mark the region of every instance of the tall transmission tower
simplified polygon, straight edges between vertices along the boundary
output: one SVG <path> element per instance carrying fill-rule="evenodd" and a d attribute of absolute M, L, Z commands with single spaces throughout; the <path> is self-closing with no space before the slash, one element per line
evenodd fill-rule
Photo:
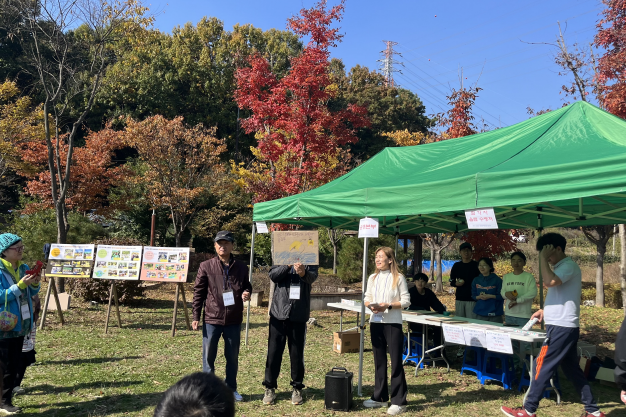
<path fill-rule="evenodd" d="M 386 87 L 393 87 L 397 85 L 394 80 L 393 73 L 396 72 L 402 74 L 399 69 L 394 68 L 394 65 L 399 65 L 404 66 L 403 63 L 398 61 L 394 59 L 394 55 L 402 56 L 400 53 L 393 50 L 394 45 L 398 44 L 397 42 L 389 41 L 383 41 L 386 45 L 385 50 L 381 51 L 383 58 L 377 61 L 381 62 L 380 69 L 386 80 Z"/>

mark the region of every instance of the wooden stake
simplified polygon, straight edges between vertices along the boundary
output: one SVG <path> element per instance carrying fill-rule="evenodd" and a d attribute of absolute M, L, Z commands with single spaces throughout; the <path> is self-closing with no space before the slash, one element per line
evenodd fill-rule
<path fill-rule="evenodd" d="M 109 299 L 106 317 L 105 322 L 105 335 L 108 331 L 108 327 L 110 316 L 112 302 L 113 296 L 113 290 L 115 285 L 113 282 L 111 285 Z"/>
<path fill-rule="evenodd" d="M 178 302 L 179 297 L 180 285 L 176 285 L 175 299 L 173 317 L 172 323 L 171 336 L 174 337 L 175 335 L 175 330 L 177 314 Z"/>
<path fill-rule="evenodd" d="M 179 283 L 183 303 L 185 316 L 187 328 L 187 330 L 191 330 L 191 328 L 189 314 L 186 300 L 184 287 L 184 283 Z"/>
<path fill-rule="evenodd" d="M 51 277 L 51 283 L 53 295 L 55 299 L 57 309 L 56 310 L 59 315 L 61 325 L 64 325 L 64 319 L 60 304 L 56 287 L 55 283 Z"/>
<path fill-rule="evenodd" d="M 122 328 L 122 324 L 120 314 L 118 298 L 117 289 L 115 281 L 113 283 L 113 294 L 116 310 L 117 317 L 118 321 L 118 325 L 120 329 Z"/>
<path fill-rule="evenodd" d="M 50 295 L 51 293 L 52 286 L 54 286 L 54 278 L 50 277 L 48 282 L 48 286 L 45 299 L 41 318 L 39 330 L 43 330 L 47 313 Z"/>

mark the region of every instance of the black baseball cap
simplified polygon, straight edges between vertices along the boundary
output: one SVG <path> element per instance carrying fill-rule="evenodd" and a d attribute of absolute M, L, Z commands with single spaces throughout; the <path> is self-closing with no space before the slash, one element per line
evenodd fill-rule
<path fill-rule="evenodd" d="M 464 242 L 460 245 L 459 250 L 468 249 L 473 250 L 473 249 L 472 245 L 468 242 Z"/>
<path fill-rule="evenodd" d="M 231 242 L 234 243 L 235 241 L 234 237 L 232 233 L 228 231 L 219 231 L 216 235 L 214 239 L 214 242 L 218 242 L 220 240 L 226 240 Z"/>

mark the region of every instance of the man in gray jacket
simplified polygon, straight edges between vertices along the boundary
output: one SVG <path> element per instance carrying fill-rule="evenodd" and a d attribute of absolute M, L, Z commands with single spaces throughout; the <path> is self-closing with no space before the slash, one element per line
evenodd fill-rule
<path fill-rule="evenodd" d="M 277 379 L 280 371 L 285 344 L 288 343 L 291 367 L 292 404 L 297 405 L 302 404 L 303 400 L 301 391 L 304 387 L 303 381 L 305 372 L 303 355 L 306 337 L 307 323 L 310 313 L 310 302 L 311 284 L 318 278 L 318 267 L 311 265 L 307 266 L 297 263 L 293 265 L 273 266 L 269 272 L 269 276 L 275 285 L 270 311 L 268 346 L 264 384 L 266 389 L 263 403 L 272 404 L 276 398 Z"/>

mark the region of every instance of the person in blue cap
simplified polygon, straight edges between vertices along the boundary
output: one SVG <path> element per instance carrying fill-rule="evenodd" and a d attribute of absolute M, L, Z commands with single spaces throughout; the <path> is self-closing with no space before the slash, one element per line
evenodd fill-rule
<path fill-rule="evenodd" d="M 4 372 L 2 401 L 0 405 L 0 410 L 3 414 L 8 415 L 21 412 L 20 408 L 12 405 L 12 397 L 21 358 L 24 339 L 34 325 L 32 317 L 33 308 L 32 303 L 32 297 L 40 291 L 40 275 L 31 275 L 26 273 L 30 268 L 22 261 L 24 246 L 21 237 L 8 233 L 0 234 L 0 310 L 4 313 L 0 320 L 0 359 Z"/>

